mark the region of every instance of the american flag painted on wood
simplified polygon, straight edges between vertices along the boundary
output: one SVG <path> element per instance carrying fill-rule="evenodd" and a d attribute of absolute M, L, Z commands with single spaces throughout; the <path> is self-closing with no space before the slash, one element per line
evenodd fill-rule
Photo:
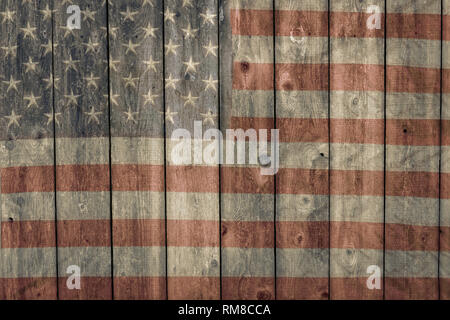
<path fill-rule="evenodd" d="M 450 299 L 450 84 L 450 0 L 88 0 L 0 0 L 0 299 L 446 299 Z M 175 162 L 173 155 L 179 141 L 171 135 L 186 128 L 192 148 L 211 143 L 202 136 L 210 129 L 266 129 L 280 131 L 280 167 L 277 175 L 261 175 L 261 164 L 206 164 L 200 155 L 192 164 Z M 70 29 L 67 24 L 69 6 L 80 7 L 80 29 Z M 80 289 L 69 287 L 72 266 L 80 267 Z M 374 266 L 380 273 L 380 288 L 367 286 Z M 220 152 L 225 160 L 228 151 Z"/>

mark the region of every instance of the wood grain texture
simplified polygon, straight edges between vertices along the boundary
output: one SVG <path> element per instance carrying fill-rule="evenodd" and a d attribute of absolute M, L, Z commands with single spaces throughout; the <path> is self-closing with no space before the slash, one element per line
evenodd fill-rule
<path fill-rule="evenodd" d="M 330 164 L 331 168 L 330 179 L 331 190 L 330 217 L 331 221 L 330 232 L 330 269 L 330 283 L 331 299 L 383 299 L 383 288 L 369 289 L 366 284 L 367 268 L 371 265 L 377 266 L 383 275 L 383 220 L 384 180 L 383 176 L 384 158 L 384 25 L 379 29 L 369 30 L 365 24 L 370 15 L 365 13 L 370 5 L 378 5 L 381 20 L 384 14 L 384 1 L 349 1 L 345 3 L 332 1 L 330 11 L 331 46 L 330 103 L 331 144 Z M 357 110 L 354 120 L 348 110 Z M 364 207 L 369 198 L 374 206 Z"/>
<path fill-rule="evenodd" d="M 52 5 L 51 1 L 45 1 L 22 4 L 16 1 L 1 1 L 0 6 L 2 17 L 0 28 L 0 54 L 2 61 L 0 65 L 0 143 L 1 153 L 0 160 L 2 188 L 0 198 L 1 203 L 0 260 L 0 299 L 56 299 L 57 291 L 56 275 L 55 218 L 53 171 L 53 125 L 47 125 L 47 120 L 53 117 L 52 86 L 47 86 L 44 80 L 52 75 L 52 56 L 44 54 L 41 45 L 51 43 L 52 33 L 51 19 L 45 18 L 40 11 Z M 37 192 L 14 194 L 6 194 L 10 186 L 18 183 L 17 177 L 7 175 L 8 168 L 17 167 L 12 170 L 27 171 L 26 167 L 44 165 L 48 170 L 48 181 L 32 175 L 27 177 L 35 180 Z M 40 224 L 36 229 L 30 225 Z"/>
<path fill-rule="evenodd" d="M 172 139 L 173 130 L 184 129 L 190 133 L 189 142 L 194 146 L 200 143 L 200 149 L 204 146 L 202 136 L 195 136 L 195 121 L 200 124 L 199 135 L 209 129 L 218 127 L 218 55 L 217 51 L 218 5 L 216 0 L 189 1 L 184 2 L 169 0 L 164 2 L 165 22 L 165 65 L 166 157 L 167 235 L 168 299 L 220 299 L 219 206 L 219 168 L 215 165 L 206 165 L 201 158 L 190 164 L 177 166 L 172 154 L 172 147 L 177 141 Z M 192 230 L 191 225 L 199 227 Z M 177 79 L 174 84 L 170 79 Z"/>
<path fill-rule="evenodd" d="M 328 120 L 319 118 L 319 114 L 328 117 L 328 5 L 327 1 L 304 1 L 302 5 L 315 7 L 312 11 L 299 9 L 294 1 L 276 1 L 276 10 L 275 33 L 277 37 L 275 42 L 277 111 L 277 126 L 280 130 L 281 141 L 286 143 L 285 153 L 303 157 L 311 157 L 311 163 L 299 164 L 289 168 L 285 158 L 280 159 L 281 168 L 277 178 L 277 197 L 276 206 L 277 228 L 276 232 L 277 242 L 277 299 L 328 299 L 329 291 L 329 224 L 328 220 L 329 200 L 328 170 L 329 156 L 329 127 Z M 289 59 L 282 58 L 282 53 L 290 51 Z M 298 117 L 293 110 L 301 110 L 304 116 Z"/>
<path fill-rule="evenodd" d="M 274 195 L 273 176 L 261 176 L 258 168 L 240 168 L 229 166 L 222 169 L 222 182 L 231 181 L 226 190 L 222 189 L 222 224 L 221 235 L 223 244 L 230 243 L 230 246 L 222 247 L 222 298 L 227 299 L 275 299 L 274 227 L 273 222 Z M 254 2 L 222 1 L 220 28 L 221 92 L 221 129 L 235 128 L 232 122 L 233 116 L 237 116 L 242 111 L 248 119 L 263 115 L 273 123 L 274 113 L 274 97 L 273 84 L 267 83 L 267 87 L 259 91 L 252 91 L 252 82 L 258 83 L 257 77 L 254 82 L 250 75 L 258 71 L 261 54 L 267 55 L 270 63 L 266 69 L 269 78 L 273 79 L 273 37 L 265 35 L 260 37 L 257 45 L 253 46 L 249 38 L 241 35 L 247 32 L 254 21 L 248 18 L 246 10 L 257 9 L 262 6 L 269 9 L 270 14 L 263 22 L 265 30 L 273 29 L 273 2 L 269 0 Z M 264 248 L 244 247 L 237 245 L 239 236 L 247 234 L 266 234 Z M 231 83 L 242 83 L 242 79 L 245 85 L 231 87 Z M 225 228 L 228 222 L 233 222 L 233 228 Z M 239 223 L 244 220 L 256 222 L 253 224 Z M 273 129 L 272 125 L 266 129 Z"/>
<path fill-rule="evenodd" d="M 54 26 L 55 33 L 53 46 L 55 65 L 54 80 L 58 88 L 55 94 L 55 115 L 59 114 L 59 122 L 56 126 L 56 163 L 59 168 L 72 167 L 69 171 L 63 170 L 57 175 L 56 194 L 58 213 L 58 224 L 61 230 L 58 234 L 59 299 L 112 299 L 111 270 L 111 240 L 109 168 L 109 113 L 107 96 L 108 92 L 106 26 L 106 7 L 104 1 L 77 1 L 81 11 L 81 29 L 68 29 L 67 24 L 67 2 L 55 1 Z M 81 276 L 81 290 L 69 289 L 66 284 L 68 275 L 65 270 L 72 265 L 80 266 Z M 90 181 L 100 182 L 100 176 L 103 181 L 102 188 L 90 188 Z M 86 228 L 84 220 L 95 220 L 97 227 Z M 64 188 L 67 175 L 76 181 Z M 96 165 L 101 165 L 104 169 L 100 170 Z"/>
<path fill-rule="evenodd" d="M 164 202 L 164 152 L 163 81 L 163 8 L 162 1 L 144 3 L 140 1 L 115 1 L 109 5 L 109 53 L 110 90 L 109 101 L 111 108 L 111 141 L 112 181 L 113 243 L 114 299 L 166 299 L 166 292 Z M 129 77 L 134 80 L 127 82 Z"/>
<path fill-rule="evenodd" d="M 386 223 L 401 224 L 402 228 L 387 226 L 385 230 L 386 247 L 385 256 L 385 299 L 437 299 L 439 295 L 438 288 L 438 241 L 434 241 L 431 247 L 424 248 L 426 240 L 438 237 L 430 235 L 420 237 L 421 241 L 411 249 L 409 238 L 418 237 L 415 226 L 420 224 L 420 220 L 416 222 L 409 219 L 411 212 L 422 209 L 417 215 L 425 215 L 429 221 L 435 221 L 434 227 L 438 224 L 439 207 L 437 173 L 430 174 L 440 161 L 440 155 L 430 146 L 426 146 L 426 155 L 429 168 L 423 172 L 415 172 L 416 155 L 414 145 L 408 137 L 416 131 L 410 126 L 405 124 L 403 128 L 404 137 L 401 144 L 407 146 L 408 157 L 394 170 L 386 169 L 386 207 L 385 215 Z M 440 3 L 433 14 L 427 11 L 417 3 L 394 4 L 395 1 L 388 1 L 388 10 L 386 60 L 387 67 L 386 102 L 386 117 L 388 122 L 395 118 L 404 120 L 413 119 L 440 119 L 439 90 L 429 90 L 429 88 L 440 88 L 439 77 L 417 77 L 406 69 L 425 70 L 439 74 L 439 70 L 434 67 L 439 66 L 441 57 L 439 51 L 428 50 L 431 42 L 440 40 Z M 409 104 L 420 104 L 422 95 L 433 95 L 428 104 L 424 105 L 420 114 L 414 114 L 415 109 L 408 109 L 406 103 L 401 106 L 405 108 L 399 117 L 394 116 L 391 110 L 396 102 L 395 96 L 400 94 L 411 97 Z M 416 41 L 410 38 L 427 40 L 422 46 L 411 52 L 408 43 Z M 386 150 L 386 162 L 390 163 L 394 153 L 399 152 L 388 142 L 389 146 Z M 386 141 L 392 141 L 391 137 L 396 134 L 392 127 L 386 127 Z M 426 207 L 415 205 L 425 201 L 424 197 L 432 198 Z M 429 4 L 427 10 L 434 8 L 432 4 L 436 5 L 438 1 L 423 1 Z M 433 130 L 439 132 L 439 121 L 435 121 Z M 438 228 L 430 228 L 428 232 L 438 232 Z M 417 61 L 426 63 L 418 68 Z M 401 62 L 400 66 L 391 67 L 399 61 Z M 419 28 L 422 32 L 413 32 Z M 428 189 L 427 196 L 423 191 Z M 396 69 L 404 69 L 400 73 Z M 403 39 L 402 41 L 391 39 Z"/>

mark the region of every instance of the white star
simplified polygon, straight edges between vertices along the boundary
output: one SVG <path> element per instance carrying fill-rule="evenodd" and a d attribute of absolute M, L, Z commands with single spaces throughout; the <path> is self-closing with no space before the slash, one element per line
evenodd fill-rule
<path fill-rule="evenodd" d="M 135 11 L 131 11 L 129 6 L 128 5 L 125 12 L 120 12 L 121 15 L 125 17 L 124 20 L 125 21 L 130 20 L 134 22 L 134 16 L 138 14 L 140 12 Z"/>
<path fill-rule="evenodd" d="M 178 79 L 172 78 L 172 74 L 170 74 L 168 79 L 167 77 L 166 80 L 165 78 L 166 83 L 165 87 L 167 88 L 169 87 L 173 87 L 171 88 L 176 89 L 176 83 L 180 80 Z"/>
<path fill-rule="evenodd" d="M 217 118 L 217 115 L 215 115 L 212 113 L 210 108 L 206 114 L 200 113 L 200 115 L 204 118 L 203 123 L 206 124 L 211 123 L 209 124 L 213 125 L 215 124 L 214 119 Z"/>
<path fill-rule="evenodd" d="M 142 7 L 143 7 L 147 4 L 151 6 L 152 7 L 154 7 L 153 0 L 143 0 Z"/>
<path fill-rule="evenodd" d="M 151 37 L 156 38 L 155 31 L 159 30 L 159 28 L 155 28 L 149 23 L 147 27 L 141 27 L 141 29 L 143 29 L 145 33 L 144 38 Z"/>
<path fill-rule="evenodd" d="M 11 126 L 12 125 L 17 125 L 15 126 L 20 127 L 19 121 L 22 116 L 20 115 L 15 114 L 15 112 L 13 109 L 12 112 L 10 116 L 5 116 L 6 119 L 9 120 L 7 128 L 9 129 Z"/>
<path fill-rule="evenodd" d="M 63 36 L 64 39 L 69 35 L 75 36 L 74 29 L 70 28 L 66 26 L 61 26 L 60 29 L 65 30 L 65 32 Z"/>
<path fill-rule="evenodd" d="M 166 55 L 170 55 L 168 54 L 172 53 L 176 56 L 177 55 L 176 50 L 176 49 L 181 46 L 180 45 L 176 45 L 172 43 L 172 39 L 169 39 L 169 43 L 165 45 L 166 51 Z"/>
<path fill-rule="evenodd" d="M 18 46 L 10 46 L 6 47 L 1 47 L 1 49 L 5 51 L 5 58 L 10 55 L 13 57 L 16 57 L 17 50 Z"/>
<path fill-rule="evenodd" d="M 170 10 L 167 6 L 167 8 L 164 14 L 164 21 L 170 20 L 171 22 L 175 23 L 175 22 L 174 18 L 176 14 L 170 11 Z"/>
<path fill-rule="evenodd" d="M 36 31 L 36 28 L 34 27 L 30 27 L 30 25 L 28 21 L 27 23 L 27 27 L 25 28 L 20 28 L 21 30 L 24 34 L 24 39 L 26 39 L 29 35 L 32 39 L 36 39 L 36 36 L 34 32 Z"/>
<path fill-rule="evenodd" d="M 116 65 L 116 64 L 120 64 L 120 60 L 114 60 L 111 55 L 109 61 L 109 65 L 112 70 L 116 72 L 118 72 Z"/>
<path fill-rule="evenodd" d="M 96 13 L 96 11 L 91 11 L 88 9 L 84 10 L 81 10 L 81 14 L 82 13 L 84 17 L 83 16 L 83 21 L 85 21 L 89 19 L 93 21 L 95 21 L 95 17 L 94 16 Z"/>
<path fill-rule="evenodd" d="M 183 0 L 182 6 L 183 8 L 186 7 L 190 6 L 188 7 L 193 7 L 192 3 L 191 1 L 193 0 Z"/>
<path fill-rule="evenodd" d="M 212 42 L 210 39 L 208 46 L 203 46 L 204 49 L 206 49 L 206 53 L 205 56 L 209 56 L 207 55 L 211 54 L 216 57 L 217 57 L 216 52 L 215 50 L 219 47 L 217 46 L 213 46 Z"/>
<path fill-rule="evenodd" d="M 66 72 L 70 69 L 72 69 L 76 71 L 78 71 L 75 64 L 80 62 L 78 61 L 80 60 L 73 60 L 71 55 L 69 58 L 69 60 L 64 60 L 63 63 L 66 64 L 65 72 Z"/>
<path fill-rule="evenodd" d="M 71 94 L 69 95 L 64 95 L 65 98 L 68 99 L 68 104 L 66 105 L 70 106 L 72 104 L 76 106 L 77 106 L 78 103 L 77 99 L 82 95 L 74 95 L 73 90 L 72 88 L 71 90 Z"/>
<path fill-rule="evenodd" d="M 100 124 L 100 119 L 99 121 L 98 115 L 100 115 L 104 112 L 98 111 L 100 112 L 96 112 L 94 107 L 92 105 L 90 112 L 84 112 L 88 117 L 89 115 L 88 124 L 90 124 L 92 120 L 93 121 L 97 122 L 97 124 Z"/>
<path fill-rule="evenodd" d="M 129 87 L 127 86 L 133 86 L 131 87 L 136 88 L 136 83 L 134 82 L 140 79 L 138 78 L 133 78 L 131 72 L 130 72 L 128 77 L 123 77 L 123 81 L 124 79 L 126 83 L 125 84 L 125 88 Z"/>
<path fill-rule="evenodd" d="M 144 106 L 148 104 L 148 103 L 153 104 L 155 103 L 154 99 L 157 97 L 159 97 L 159 95 L 153 95 L 151 89 L 149 89 L 148 93 L 145 95 L 143 95 L 144 99 L 145 97 Z"/>
<path fill-rule="evenodd" d="M 19 80 L 14 80 L 13 76 L 11 74 L 9 81 L 3 81 L 3 83 L 8 84 L 7 94 L 11 89 L 14 89 L 17 93 L 18 91 L 17 84 L 20 84 L 21 81 Z"/>
<path fill-rule="evenodd" d="M 48 4 L 47 4 L 45 9 L 44 10 L 40 10 L 41 14 L 43 15 L 43 19 L 44 21 L 49 20 L 52 18 L 52 13 L 53 13 L 57 10 L 52 10 L 50 9 Z"/>
<path fill-rule="evenodd" d="M 68 4 L 73 4 L 73 1 L 71 0 L 62 0 L 62 4 L 60 5 L 65 5 L 67 1 Z"/>
<path fill-rule="evenodd" d="M 193 60 L 191 55 L 189 61 L 185 62 L 182 63 L 185 65 L 186 65 L 186 69 L 185 74 L 186 74 L 190 71 L 195 72 L 193 73 L 197 72 L 196 67 L 196 66 L 200 64 L 201 63 L 195 62 Z"/>
<path fill-rule="evenodd" d="M 131 122 L 137 123 L 137 122 L 133 116 L 138 114 L 138 112 L 132 112 L 131 108 L 129 107 L 127 112 L 124 112 L 124 113 L 127 117 L 127 118 L 126 122 L 133 121 Z"/>
<path fill-rule="evenodd" d="M 55 121 L 59 128 L 60 124 L 60 121 L 59 123 L 58 117 L 61 116 L 61 113 L 55 113 L 53 118 L 53 113 L 44 113 L 44 114 L 47 118 L 48 119 L 47 122 L 47 126 L 51 124 L 53 121 L 54 119 Z"/>
<path fill-rule="evenodd" d="M 190 90 L 188 96 L 182 96 L 182 97 L 185 101 L 184 106 L 187 106 L 185 105 L 190 104 L 195 107 L 195 101 L 199 99 L 200 98 L 192 96 L 192 94 Z"/>
<path fill-rule="evenodd" d="M 43 81 L 47 83 L 45 90 L 46 89 L 50 89 L 53 85 L 53 81 L 54 83 L 55 90 L 56 89 L 58 89 L 56 82 L 60 80 L 60 78 L 57 78 L 53 79 L 53 75 L 51 73 L 49 77 L 50 78 L 43 79 Z"/>
<path fill-rule="evenodd" d="M 202 25 L 206 23 L 212 23 L 210 24 L 215 25 L 215 21 L 213 20 L 216 16 L 215 14 L 211 14 L 207 11 L 204 13 L 200 13 L 200 17 L 201 16 L 203 20 Z"/>
<path fill-rule="evenodd" d="M 210 88 L 214 90 L 215 91 L 217 91 L 216 84 L 217 82 L 218 84 L 218 80 L 214 80 L 211 74 L 210 73 L 209 79 L 205 80 L 201 80 L 206 84 L 205 92 L 206 91 Z"/>
<path fill-rule="evenodd" d="M 52 44 L 52 41 L 49 39 L 47 44 L 41 45 L 41 47 L 45 48 L 44 56 L 46 56 L 48 54 L 53 52 L 53 47 L 57 48 L 57 44 L 56 43 Z"/>
<path fill-rule="evenodd" d="M 27 73 L 31 71 L 36 71 L 36 67 L 38 64 L 37 62 L 33 62 L 31 57 L 29 57 L 29 61 L 25 63 L 22 64 L 24 64 L 26 68 L 25 73 Z"/>
<path fill-rule="evenodd" d="M 139 43 L 135 44 L 130 40 L 132 39 L 130 39 L 128 44 L 123 44 L 121 45 L 127 48 L 126 53 L 127 55 L 129 51 L 134 52 L 132 53 L 137 54 L 136 49 L 136 48 L 140 46 L 140 44 Z"/>
<path fill-rule="evenodd" d="M 39 97 L 35 97 L 33 93 L 30 93 L 32 94 L 28 96 L 24 96 L 24 100 L 28 101 L 27 109 L 33 106 L 39 107 L 37 103 L 37 100 L 41 98 L 39 95 Z"/>
<path fill-rule="evenodd" d="M 120 95 L 118 94 L 114 94 L 112 90 L 111 91 L 109 96 L 107 95 L 103 95 L 104 97 L 108 99 L 109 98 L 112 104 L 117 106 L 119 105 L 116 99 L 120 97 Z"/>
<path fill-rule="evenodd" d="M 97 81 L 101 78 L 97 77 L 94 77 L 92 71 L 89 77 L 85 77 L 84 80 L 88 81 L 87 87 L 90 88 L 88 87 L 92 86 L 96 89 L 98 89 L 98 87 L 96 81 Z"/>
<path fill-rule="evenodd" d="M 171 123 L 174 124 L 174 121 L 173 116 L 177 115 L 179 113 L 177 112 L 172 112 L 170 111 L 170 107 L 168 107 L 167 111 L 165 113 L 165 119 Z"/>
<path fill-rule="evenodd" d="M 148 61 L 143 61 L 143 62 L 147 67 L 145 71 L 146 72 L 150 70 L 151 69 L 156 72 L 157 72 L 156 65 L 160 63 L 160 61 L 154 61 L 152 56 L 151 55 Z"/>
<path fill-rule="evenodd" d="M 5 23 L 8 19 L 8 21 L 13 22 L 14 20 L 14 16 L 16 12 L 14 11 L 9 11 L 9 10 L 7 7 L 6 10 L 4 12 L 0 12 L 1 16 L 2 14 L 3 20 L 2 18 L 2 23 Z"/>
<path fill-rule="evenodd" d="M 189 37 L 195 38 L 195 35 L 198 31 L 198 29 L 192 29 L 191 24 L 188 24 L 188 27 L 184 29 L 183 28 L 181 29 L 185 35 L 185 38 L 191 38 Z"/>
<path fill-rule="evenodd" d="M 87 54 L 92 51 L 94 54 L 96 49 L 99 45 L 99 43 L 93 43 L 91 39 L 92 38 L 89 38 L 88 43 L 83 43 L 84 46 L 86 46 L 86 49 L 85 53 Z"/>

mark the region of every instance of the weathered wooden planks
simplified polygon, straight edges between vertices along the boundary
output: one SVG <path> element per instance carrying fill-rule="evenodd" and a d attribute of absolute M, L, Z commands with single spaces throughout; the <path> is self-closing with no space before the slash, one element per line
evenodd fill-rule
<path fill-rule="evenodd" d="M 442 96 L 441 107 L 441 161 L 440 170 L 441 174 L 440 181 L 440 196 L 441 200 L 440 207 L 440 243 L 439 262 L 440 298 L 446 300 L 450 300 L 450 137 L 450 44 L 450 0 L 444 0 L 442 11 L 443 15 L 442 36 L 442 75 L 441 92 Z"/>
<path fill-rule="evenodd" d="M 9 1 L 0 1 L 0 54 L 1 58 L 0 71 L 0 159 L 1 180 L 0 283 L 0 299 L 57 299 L 56 267 L 55 224 L 53 137 L 53 85 L 51 81 L 52 67 L 51 41 L 52 37 L 51 12 L 52 1 L 29 2 Z"/>
<path fill-rule="evenodd" d="M 109 11 L 109 69 L 110 75 L 111 135 L 113 242 L 114 299 L 166 299 L 166 273 L 164 203 L 164 152 L 163 79 L 162 1 L 138 1 L 116 1 L 108 5 Z"/>
<path fill-rule="evenodd" d="M 186 1 L 165 0 L 164 4 L 165 72 L 166 177 L 167 215 L 167 245 L 168 299 L 220 299 L 220 256 L 219 233 L 219 165 L 205 163 L 201 153 L 207 141 L 201 137 L 209 128 L 218 128 L 218 57 L 217 48 L 218 6 L 216 0 Z M 190 134 L 185 142 L 193 147 L 186 162 L 178 162 L 177 144 L 182 142 L 172 135 L 178 128 Z M 196 148 L 200 153 L 197 157 Z"/>
<path fill-rule="evenodd" d="M 378 1 L 332 1 L 330 11 L 330 39 L 331 43 L 330 72 L 330 123 L 331 159 L 330 190 L 331 194 L 330 259 L 330 283 L 331 299 L 383 299 L 382 277 L 383 273 L 384 219 L 384 54 L 384 0 Z M 378 277 L 372 284 L 381 286 L 369 288 L 366 283 L 368 278 L 375 270 L 370 271 L 370 265 L 377 269 Z M 371 21 L 370 28 L 366 25 L 371 16 L 380 21 Z"/>
<path fill-rule="evenodd" d="M 112 298 L 111 273 L 111 249 L 110 192 L 108 95 L 106 28 L 106 8 L 105 1 L 98 0 L 92 1 L 76 1 L 81 10 L 81 29 L 68 29 L 67 24 L 67 6 L 75 1 L 55 1 L 54 42 L 54 54 L 55 68 L 54 81 L 58 88 L 55 94 L 55 117 L 59 117 L 59 122 L 56 127 L 56 192 L 58 225 L 57 241 L 58 251 L 59 299 L 108 299 Z M 72 265 L 79 266 L 81 273 L 81 290 L 71 290 L 66 286 L 67 268 Z"/>
<path fill-rule="evenodd" d="M 276 265 L 277 299 L 328 299 L 329 289 L 329 196 L 328 174 L 329 164 L 328 86 L 328 1 L 302 1 L 276 0 L 275 43 L 277 105 L 276 103 L 277 127 L 281 130 L 280 159 L 280 171 L 277 176 L 276 227 L 277 267 Z"/>
<path fill-rule="evenodd" d="M 222 298 L 227 299 L 275 299 L 274 218 L 274 176 L 261 176 L 260 166 L 238 165 L 223 165 L 221 173 L 221 194 L 222 224 L 221 228 L 222 252 Z M 220 26 L 221 33 L 220 44 L 222 97 L 221 98 L 221 127 L 223 132 L 227 129 L 270 129 L 274 127 L 274 65 L 273 20 L 273 2 L 268 0 L 254 2 L 246 1 L 223 1 L 223 19 Z"/>
<path fill-rule="evenodd" d="M 385 247 L 385 299 L 438 299 L 438 294 L 439 190 L 440 72 L 441 1 L 399 2 L 388 0 L 387 7 L 386 88 L 386 176 Z"/>

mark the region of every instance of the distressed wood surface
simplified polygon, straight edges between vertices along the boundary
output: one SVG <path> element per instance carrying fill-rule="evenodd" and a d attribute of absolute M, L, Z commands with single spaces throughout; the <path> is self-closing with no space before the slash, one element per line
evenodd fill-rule
<path fill-rule="evenodd" d="M 450 299 L 449 137 L 449 0 L 361 0 L 199 0 L 0 0 L 0 299 Z M 171 139 L 175 129 L 187 129 L 191 152 L 211 146 L 211 140 L 195 136 L 195 121 L 201 123 L 203 134 L 211 128 L 230 129 L 280 129 L 280 169 L 276 177 L 261 175 L 262 164 L 207 164 L 204 157 L 192 157 L 193 164 L 175 162 L 172 152 L 180 141 Z M 368 266 L 380 267 L 382 288 L 370 290 L 367 286 Z M 368 30 L 369 5 L 377 5 L 381 11 L 381 29 Z M 81 30 L 67 28 L 70 4 L 81 8 Z M 67 284 L 69 266 L 80 267 L 81 289 L 69 289 Z"/>
<path fill-rule="evenodd" d="M 110 299 L 112 295 L 111 274 L 111 228 L 109 148 L 109 126 L 108 94 L 106 30 L 106 7 L 102 0 L 88 1 L 76 1 L 81 10 L 81 29 L 68 29 L 67 24 L 67 3 L 55 1 L 54 27 L 55 33 L 53 46 L 55 70 L 53 80 L 58 89 L 55 93 L 55 115 L 59 120 L 56 126 L 56 198 L 58 225 L 57 231 L 59 286 L 59 299 Z M 73 265 L 80 267 L 82 285 L 80 290 L 69 290 L 66 284 L 67 268 Z"/>
<path fill-rule="evenodd" d="M 367 12 L 370 5 L 378 6 L 380 13 L 384 15 L 384 1 L 332 1 L 330 11 L 331 18 L 330 25 L 330 124 L 331 158 L 330 189 L 331 196 L 330 211 L 330 254 L 330 285 L 331 299 L 383 299 L 383 288 L 369 289 L 366 284 L 369 266 L 374 266 L 383 275 L 383 265 L 384 179 L 383 175 L 384 165 L 384 21 L 380 15 L 380 29 L 367 29 L 366 22 L 369 16 Z"/>
<path fill-rule="evenodd" d="M 163 81 L 163 32 L 162 28 L 163 12 L 162 2 L 144 2 L 140 1 L 115 1 L 109 4 L 109 56 L 111 123 L 112 191 L 114 299 L 164 299 L 166 295 L 166 268 L 164 210 L 164 152 Z"/>
<path fill-rule="evenodd" d="M 52 84 L 45 81 L 52 73 L 52 54 L 46 54 L 42 45 L 51 44 L 52 34 L 51 18 L 42 14 L 42 10 L 51 5 L 51 1 L 43 1 L 39 3 L 20 3 L 16 1 L 0 1 L 0 10 L 2 18 L 0 28 L 1 39 L 0 90 L 0 111 L 1 123 L 0 134 L 1 200 L 0 299 L 57 299 L 55 232 L 55 209 L 53 175 L 54 170 L 53 159 L 54 148 L 52 118 L 53 120 Z"/>

